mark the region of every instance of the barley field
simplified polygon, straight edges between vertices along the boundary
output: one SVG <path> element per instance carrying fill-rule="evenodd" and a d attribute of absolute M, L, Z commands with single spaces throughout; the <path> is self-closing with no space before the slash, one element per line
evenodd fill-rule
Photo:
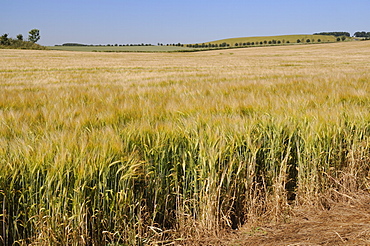
<path fill-rule="evenodd" d="M 265 218 L 277 221 L 289 212 L 289 207 L 302 205 L 325 206 L 326 199 L 345 199 L 349 192 L 367 191 L 370 187 L 370 41 L 297 46 L 265 47 L 193 53 L 99 53 L 55 51 L 0 50 L 0 245 L 150 245 L 185 244 L 188 238 L 229 228 L 234 230 L 241 225 Z"/>

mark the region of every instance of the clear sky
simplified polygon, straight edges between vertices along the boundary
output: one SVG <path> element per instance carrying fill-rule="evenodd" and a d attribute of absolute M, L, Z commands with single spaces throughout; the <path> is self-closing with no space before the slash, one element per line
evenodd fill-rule
<path fill-rule="evenodd" d="M 189 0 L 177 1 L 173 0 L 67 0 L 0 0 L 0 34 L 6 33 L 15 38 L 18 33 L 27 38 L 29 30 L 36 28 L 40 30 L 41 39 L 38 43 L 45 45 L 52 45 L 73 42 L 91 44 L 164 43 L 197 43 L 232 37 L 259 36 L 264 36 L 286 34 L 308 34 L 324 31 L 348 31 L 352 34 L 357 31 L 370 31 L 370 0 L 322 0 L 318 1 L 300 0 Z"/>

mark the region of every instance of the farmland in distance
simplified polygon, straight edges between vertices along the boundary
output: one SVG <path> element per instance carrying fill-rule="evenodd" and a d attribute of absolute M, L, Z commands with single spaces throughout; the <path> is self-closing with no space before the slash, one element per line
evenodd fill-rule
<path fill-rule="evenodd" d="M 287 35 L 273 36 L 251 37 L 247 37 L 224 39 L 203 43 L 199 43 L 195 48 L 194 44 L 189 44 L 175 45 L 177 44 L 159 46 L 155 45 L 124 45 L 126 46 L 116 45 L 103 46 L 97 45 L 76 45 L 70 46 L 66 45 L 48 46 L 47 48 L 52 50 L 73 51 L 105 52 L 189 52 L 216 49 L 224 49 L 235 48 L 236 46 L 251 47 L 285 45 L 323 43 L 337 42 L 337 37 L 325 35 L 307 35 L 304 34 L 300 35 Z M 346 36 L 346 41 L 352 41 L 352 38 Z M 223 46 L 222 44 L 227 44 L 227 46 Z"/>
<path fill-rule="evenodd" d="M 195 50 L 187 47 L 171 46 L 50 46 L 47 48 L 52 50 L 71 51 L 75 51 L 96 52 L 167 52 L 182 51 L 186 51 Z"/>

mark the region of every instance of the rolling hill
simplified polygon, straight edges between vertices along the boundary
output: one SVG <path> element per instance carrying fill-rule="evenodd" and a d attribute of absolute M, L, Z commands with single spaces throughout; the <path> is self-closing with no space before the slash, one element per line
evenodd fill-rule
<path fill-rule="evenodd" d="M 310 42 L 319 42 L 319 40 L 322 42 L 335 42 L 337 38 L 337 37 L 333 36 L 323 35 L 316 35 L 303 34 L 299 35 L 288 35 L 272 36 L 250 37 L 246 37 L 232 38 L 217 40 L 215 41 L 205 42 L 205 44 L 217 44 L 219 45 L 225 43 L 230 44 L 230 46 L 235 46 L 236 43 L 253 43 L 251 42 L 258 43 L 263 42 L 269 43 L 269 41 L 273 42 L 275 40 L 277 44 L 279 40 L 281 44 L 282 43 L 297 43 L 298 38 L 301 42 L 306 42 L 309 38 Z"/>

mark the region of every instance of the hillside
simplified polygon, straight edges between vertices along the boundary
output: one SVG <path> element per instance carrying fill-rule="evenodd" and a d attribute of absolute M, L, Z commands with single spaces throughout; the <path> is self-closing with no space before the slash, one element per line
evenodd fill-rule
<path fill-rule="evenodd" d="M 250 37 L 246 37 L 232 38 L 217 40 L 215 41 L 205 42 L 205 44 L 217 44 L 219 45 L 225 43 L 230 44 L 230 46 L 235 46 L 236 43 L 253 43 L 251 42 L 258 43 L 263 42 L 268 44 L 270 40 L 272 42 L 275 40 L 277 44 L 279 40 L 281 44 L 282 43 L 297 43 L 298 38 L 301 41 L 306 42 L 309 38 L 310 42 L 319 42 L 319 40 L 322 42 L 335 42 L 337 38 L 337 37 L 333 36 L 323 35 L 311 35 L 303 34 L 301 35 L 288 35 L 272 36 Z"/>

